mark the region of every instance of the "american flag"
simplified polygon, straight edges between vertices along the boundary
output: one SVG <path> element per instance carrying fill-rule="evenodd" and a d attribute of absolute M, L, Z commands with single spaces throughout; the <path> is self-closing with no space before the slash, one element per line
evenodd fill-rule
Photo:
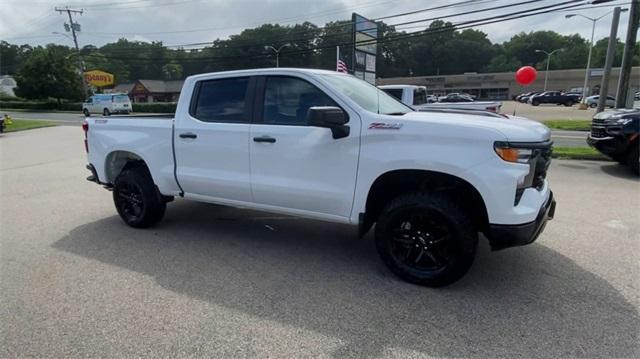
<path fill-rule="evenodd" d="M 338 59 L 337 62 L 336 66 L 336 70 L 337 72 L 348 73 L 348 69 L 346 63 L 341 60 Z"/>

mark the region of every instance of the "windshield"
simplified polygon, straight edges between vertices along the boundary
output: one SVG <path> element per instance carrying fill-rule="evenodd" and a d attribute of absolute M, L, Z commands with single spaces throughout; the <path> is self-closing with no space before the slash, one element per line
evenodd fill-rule
<path fill-rule="evenodd" d="M 125 103 L 129 102 L 129 100 L 128 96 L 124 95 L 115 95 L 117 96 L 113 96 L 113 102 L 118 103 Z"/>
<path fill-rule="evenodd" d="M 366 110 L 375 113 L 401 115 L 413 111 L 411 108 L 403 104 L 383 91 L 363 80 L 357 79 L 356 77 L 336 74 L 337 75 L 318 75 L 328 82 L 340 92 L 355 102 L 361 107 Z"/>

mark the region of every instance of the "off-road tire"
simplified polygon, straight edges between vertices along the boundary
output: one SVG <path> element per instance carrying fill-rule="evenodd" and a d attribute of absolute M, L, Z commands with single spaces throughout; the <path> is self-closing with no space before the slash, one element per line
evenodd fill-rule
<path fill-rule="evenodd" d="M 113 191 L 113 196 L 114 204 L 121 218 L 129 225 L 136 228 L 146 228 L 152 226 L 163 218 L 166 208 L 166 204 L 156 187 L 147 168 L 142 166 L 125 169 L 120 173 L 114 182 Z"/>
<path fill-rule="evenodd" d="M 451 198 L 444 194 L 432 192 L 414 192 L 398 196 L 384 207 L 377 221 L 375 232 L 376 247 L 383 262 L 392 272 L 407 282 L 432 287 L 438 287 L 450 284 L 461 278 L 469 269 L 475 256 L 478 240 L 478 234 L 469 215 Z M 439 243 L 439 249 L 433 247 L 427 252 L 425 248 L 416 248 L 416 243 L 425 244 L 425 238 L 430 238 Z M 424 220 L 416 219 L 415 224 L 409 223 L 413 230 L 406 233 L 407 221 L 413 222 L 414 215 L 424 215 Z M 433 269 L 418 268 L 425 260 L 433 263 Z M 409 264 L 405 262 L 413 262 L 420 254 L 420 250 L 424 253 L 429 253 L 427 257 L 421 256 L 418 263 Z M 400 259 L 401 255 L 398 251 L 409 251 L 405 259 Z M 442 268 L 437 268 L 438 262 L 447 262 Z M 438 228 L 434 232 L 428 228 Z M 397 235 L 403 236 L 399 242 Z M 441 237 L 446 239 L 442 241 L 436 239 Z M 412 244 L 406 243 L 414 239 Z M 436 257 L 440 257 L 438 261 L 434 261 Z M 441 236 L 445 231 L 448 235 Z M 417 238 L 411 236 L 417 233 Z M 418 230 L 423 227 L 422 233 Z M 429 236 L 429 231 L 434 233 Z M 413 250 L 414 256 L 410 257 Z"/>

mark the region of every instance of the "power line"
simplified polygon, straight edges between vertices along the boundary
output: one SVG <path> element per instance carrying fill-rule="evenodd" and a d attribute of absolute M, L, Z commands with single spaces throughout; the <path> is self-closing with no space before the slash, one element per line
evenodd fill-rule
<path fill-rule="evenodd" d="M 534 16 L 574 7 L 584 5 L 583 0 L 571 0 L 556 4 L 527 10 L 508 13 L 480 19 L 465 21 L 445 28 L 429 29 L 413 33 L 405 34 L 375 41 L 371 41 L 371 43 L 385 43 L 420 37 L 441 32 L 453 31 L 480 26 Z M 247 58 L 243 55 L 238 55 L 234 56 L 215 56 L 209 57 L 180 59 L 180 62 L 189 63 L 212 62 L 216 60 L 224 60 L 240 58 Z M 335 48 L 336 44 L 332 44 L 328 46 L 317 46 L 306 49 L 283 52 L 283 55 L 293 55 Z M 118 60 L 124 60 L 148 62 L 149 61 L 156 61 L 159 59 L 121 57 L 104 55 L 107 58 Z M 338 44 L 340 46 L 346 46 L 355 45 L 351 41 Z M 270 55 L 261 55 L 253 56 L 253 58 L 265 58 Z"/>
<path fill-rule="evenodd" d="M 541 1 L 543 0 L 528 0 L 522 2 L 488 8 L 441 16 L 418 20 L 404 23 L 394 24 L 389 24 L 389 26 L 394 26 L 406 24 L 411 24 L 420 22 L 436 20 L 482 12 L 524 5 Z M 425 9 L 415 10 L 415 11 L 385 16 L 384 18 L 386 19 L 405 16 L 410 13 L 412 14 L 425 11 L 452 7 L 467 6 L 471 3 L 479 3 L 478 0 L 468 0 L 457 3 Z M 167 45 L 164 47 L 188 47 L 213 44 L 212 40 L 211 41 L 203 42 L 172 45 Z M 326 37 L 337 37 L 351 33 L 352 20 L 338 26 L 348 26 L 350 30 L 325 36 Z M 326 28 L 327 26 L 296 32 L 288 32 L 286 36 L 297 34 L 307 34 L 313 31 L 320 31 Z M 260 46 L 265 45 L 262 43 L 250 43 L 230 47 L 244 47 L 253 45 Z M 307 38 L 289 38 L 280 40 L 287 41 L 303 41 Z M 497 0 L 485 0 L 479 2 L 491 2 Z M 122 51 L 126 51 L 129 49 L 122 49 Z M 228 45 L 224 48 L 230 48 Z"/>

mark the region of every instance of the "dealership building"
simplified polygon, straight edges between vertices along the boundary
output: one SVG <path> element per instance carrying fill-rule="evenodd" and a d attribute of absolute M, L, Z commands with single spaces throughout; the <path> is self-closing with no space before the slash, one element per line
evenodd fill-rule
<path fill-rule="evenodd" d="M 536 81 L 527 86 L 519 85 L 515 80 L 515 72 L 489 73 L 466 73 L 458 75 L 423 76 L 388 78 L 377 78 L 376 85 L 415 85 L 426 86 L 428 94 L 443 94 L 455 92 L 464 92 L 475 96 L 479 99 L 496 100 L 507 100 L 520 93 L 534 91 L 542 91 L 544 87 L 545 76 L 548 76 L 547 85 L 547 90 L 569 91 L 577 88 L 580 92 L 584 83 L 585 69 L 573 69 L 569 70 L 554 70 L 547 73 L 539 70 Z M 588 87 L 590 94 L 597 94 L 601 84 L 603 69 L 592 69 Z M 615 96 L 620 72 L 620 68 L 613 68 L 609 82 L 609 94 Z M 640 67 L 632 67 L 631 84 L 633 91 L 640 91 Z"/>

